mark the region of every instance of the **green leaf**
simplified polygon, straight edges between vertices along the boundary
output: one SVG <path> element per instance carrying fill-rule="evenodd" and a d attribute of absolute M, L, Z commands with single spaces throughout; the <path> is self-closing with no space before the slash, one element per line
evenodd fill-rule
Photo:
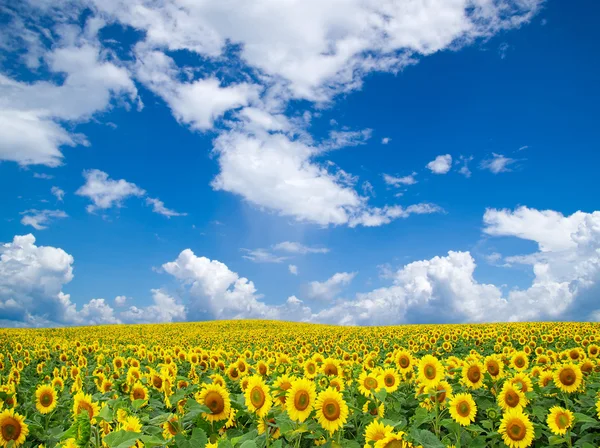
<path fill-rule="evenodd" d="M 165 441 L 161 437 L 145 435 L 142 435 L 140 439 L 144 444 L 145 447 L 151 448 L 157 446 L 165 445 Z"/>
<path fill-rule="evenodd" d="M 132 406 L 135 410 L 139 410 L 146 402 L 146 400 L 142 399 L 137 399 L 132 402 Z"/>
<path fill-rule="evenodd" d="M 442 442 L 431 432 L 427 430 L 420 430 L 416 429 L 411 432 L 411 436 L 414 438 L 416 443 L 423 446 L 423 448 L 445 448 Z"/>
<path fill-rule="evenodd" d="M 199 428 L 195 428 L 192 433 L 192 435 L 190 441 L 193 447 L 197 447 L 202 448 L 207 444 L 208 440 L 207 436 L 204 430 L 203 430 Z"/>
<path fill-rule="evenodd" d="M 597 420 L 585 414 L 579 413 L 574 413 L 575 421 L 577 423 L 597 423 Z"/>
<path fill-rule="evenodd" d="M 109 448 L 128 448 L 134 445 L 141 436 L 141 434 L 136 432 L 121 430 L 110 433 L 104 437 L 103 441 L 107 444 Z"/>
<path fill-rule="evenodd" d="M 374 396 L 381 402 L 384 402 L 387 396 L 387 391 L 383 388 L 378 391 L 374 392 Z"/>
<path fill-rule="evenodd" d="M 257 448 L 257 447 L 256 443 L 252 440 L 247 440 L 239 447 L 242 448 Z"/>
<path fill-rule="evenodd" d="M 566 442 L 566 439 L 555 435 L 553 435 L 548 438 L 548 440 L 550 445 L 555 445 L 562 444 Z"/>
<path fill-rule="evenodd" d="M 114 416 L 112 411 L 109 406 L 104 406 L 101 410 L 98 416 L 98 417 L 107 422 L 111 422 L 113 420 Z"/>

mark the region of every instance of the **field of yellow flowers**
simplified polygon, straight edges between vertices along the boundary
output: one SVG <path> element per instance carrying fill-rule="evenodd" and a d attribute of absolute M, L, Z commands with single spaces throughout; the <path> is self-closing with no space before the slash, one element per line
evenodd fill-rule
<path fill-rule="evenodd" d="M 0 329 L 0 447 L 184 447 L 369 447 L 374 448 L 417 447 L 524 447 L 569 446 L 589 448 L 600 446 L 600 325 L 591 323 L 557 323 L 461 325 L 430 325 L 358 328 L 262 321 L 224 321 L 216 322 L 155 325 L 86 327 L 32 330 Z"/>

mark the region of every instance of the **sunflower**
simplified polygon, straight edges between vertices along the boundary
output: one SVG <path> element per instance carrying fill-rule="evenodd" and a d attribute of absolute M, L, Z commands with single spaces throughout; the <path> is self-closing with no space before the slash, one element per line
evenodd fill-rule
<path fill-rule="evenodd" d="M 78 392 L 74 397 L 73 412 L 73 416 L 76 417 L 83 411 L 87 412 L 92 423 L 99 412 L 99 408 L 98 403 L 93 401 L 91 395 L 87 394 L 83 392 Z"/>
<path fill-rule="evenodd" d="M 321 426 L 331 434 L 342 427 L 345 423 L 348 417 L 348 407 L 343 398 L 341 393 L 334 389 L 330 388 L 319 393 L 315 405 L 317 413 L 317 419 Z"/>
<path fill-rule="evenodd" d="M 388 393 L 392 393 L 398 389 L 400 381 L 400 377 L 394 368 L 389 368 L 382 371 L 379 378 L 381 385 L 385 388 Z"/>
<path fill-rule="evenodd" d="M 485 357 L 484 367 L 487 372 L 492 378 L 492 379 L 496 379 L 500 378 L 503 374 L 503 364 L 496 354 Z"/>
<path fill-rule="evenodd" d="M 366 397 L 370 397 L 373 391 L 378 391 L 382 387 L 378 378 L 375 374 L 364 371 L 360 375 L 358 379 L 358 388 L 360 393 Z"/>
<path fill-rule="evenodd" d="M 289 415 L 292 420 L 302 422 L 306 420 L 312 411 L 315 403 L 316 397 L 315 383 L 306 379 L 298 379 L 291 384 L 291 386 L 286 395 L 286 408 Z"/>
<path fill-rule="evenodd" d="M 280 429 L 276 425 L 276 420 L 272 418 L 270 419 L 259 419 L 257 427 L 258 433 L 259 435 L 265 433 L 268 428 L 270 439 L 277 440 L 281 435 Z"/>
<path fill-rule="evenodd" d="M 286 402 L 286 398 L 287 392 L 292 386 L 292 382 L 296 380 L 295 376 L 291 376 L 284 374 L 277 378 L 273 384 L 273 397 L 276 402 L 282 406 L 285 406 Z"/>
<path fill-rule="evenodd" d="M 413 446 L 407 442 L 403 440 L 404 433 L 400 432 L 401 433 L 391 433 L 387 434 L 384 438 L 380 440 L 375 443 L 374 448 L 408 448 Z"/>
<path fill-rule="evenodd" d="M 471 395 L 467 393 L 461 393 L 454 396 L 449 403 L 451 417 L 462 426 L 467 426 L 474 421 L 477 411 L 477 407 Z"/>
<path fill-rule="evenodd" d="M 568 393 L 575 392 L 581 386 L 582 380 L 582 373 L 580 367 L 572 363 L 567 364 L 563 364 L 554 371 L 554 384 L 562 391 Z"/>
<path fill-rule="evenodd" d="M 375 420 L 365 427 L 365 440 L 367 444 L 371 442 L 376 442 L 383 439 L 387 436 L 393 432 L 393 427 L 385 424 L 377 420 Z"/>
<path fill-rule="evenodd" d="M 513 384 L 517 387 L 524 393 L 529 392 L 533 390 L 532 381 L 530 377 L 526 374 L 521 372 L 515 375 L 509 380 L 511 384 Z"/>
<path fill-rule="evenodd" d="M 367 415 L 367 413 L 377 418 L 383 418 L 385 414 L 385 406 L 383 402 L 379 406 L 373 401 L 369 400 L 365 402 L 362 408 L 362 412 Z"/>
<path fill-rule="evenodd" d="M 525 352 L 521 351 L 517 351 L 512 355 L 510 362 L 511 367 L 518 371 L 522 371 L 526 369 L 529 365 L 529 360 L 528 356 Z"/>
<path fill-rule="evenodd" d="M 435 357 L 431 355 L 425 355 L 419 362 L 417 370 L 418 370 L 418 378 L 419 382 L 428 387 L 432 387 L 438 384 L 444 377 L 444 369 L 440 361 Z"/>
<path fill-rule="evenodd" d="M 468 387 L 472 389 L 477 389 L 481 388 L 483 384 L 484 374 L 483 375 L 484 367 L 480 362 L 476 361 L 469 361 L 462 369 L 462 382 Z"/>
<path fill-rule="evenodd" d="M 165 440 L 169 440 L 177 435 L 181 430 L 181 426 L 179 422 L 179 418 L 175 415 L 173 415 L 166 420 L 162 425 L 163 431 L 162 435 Z"/>
<path fill-rule="evenodd" d="M 522 410 L 525 405 L 527 404 L 527 400 L 524 393 L 515 385 L 507 381 L 504 384 L 500 392 L 497 397 L 497 401 L 499 406 L 505 411 L 512 409 Z"/>
<path fill-rule="evenodd" d="M 318 368 L 316 362 L 313 360 L 309 359 L 304 363 L 303 368 L 304 372 L 304 376 L 309 379 L 313 379 L 317 374 L 317 370 Z"/>
<path fill-rule="evenodd" d="M 428 391 L 431 397 L 432 402 L 435 403 L 436 400 L 440 405 L 444 405 L 452 399 L 452 395 L 453 391 L 452 386 L 446 381 L 442 381 L 435 386 L 429 389 Z"/>
<path fill-rule="evenodd" d="M 573 413 L 569 410 L 557 406 L 553 406 L 555 407 L 550 408 L 550 413 L 548 414 L 547 421 L 548 426 L 553 434 L 558 435 L 564 435 L 572 426 L 574 421 L 574 417 Z"/>
<path fill-rule="evenodd" d="M 140 433 L 142 429 L 142 425 L 138 417 L 134 416 L 128 416 L 119 426 L 119 430 L 121 430 Z"/>
<path fill-rule="evenodd" d="M 524 448 L 529 446 L 533 443 L 534 433 L 533 425 L 529 419 L 529 417 L 520 410 L 512 409 L 504 413 L 498 432 L 502 434 L 504 443 L 510 448 Z"/>
<path fill-rule="evenodd" d="M 42 414 L 47 414 L 51 412 L 56 408 L 57 404 L 57 394 L 52 386 L 44 385 L 40 385 L 36 390 L 35 394 L 36 396 L 36 407 L 38 411 Z"/>
<path fill-rule="evenodd" d="M 343 379 L 338 377 L 336 377 L 331 379 L 329 383 L 329 387 L 331 387 L 341 392 L 345 389 L 345 384 Z"/>
<path fill-rule="evenodd" d="M 395 362 L 397 366 L 401 373 L 405 373 L 412 370 L 414 364 L 414 360 L 412 356 L 409 351 L 403 350 L 399 350 L 395 356 Z"/>
<path fill-rule="evenodd" d="M 268 413 L 272 406 L 272 402 L 271 395 L 267 386 L 261 377 L 257 376 L 251 376 L 245 391 L 245 399 L 246 405 L 251 412 L 255 412 L 259 417 L 263 417 Z"/>
<path fill-rule="evenodd" d="M 329 376 L 338 376 L 338 375 L 340 371 L 340 364 L 338 360 L 332 358 L 328 358 L 323 361 L 323 365 L 321 366 L 321 370 L 324 375 Z"/>
<path fill-rule="evenodd" d="M 28 426 L 24 422 L 25 417 L 19 414 L 14 412 L 14 409 L 7 409 L 0 413 L 0 446 L 5 447 L 12 442 L 14 447 L 18 447 L 24 443 L 29 432 Z"/>
<path fill-rule="evenodd" d="M 143 405 L 147 404 L 148 400 L 148 390 L 142 383 L 138 381 L 131 388 L 130 393 L 130 397 L 131 401 L 138 400 L 143 400 Z"/>
<path fill-rule="evenodd" d="M 229 416 L 231 405 L 229 394 L 226 388 L 217 384 L 206 384 L 201 391 L 196 394 L 196 398 L 199 403 L 208 407 L 211 412 L 202 414 L 203 418 L 211 422 L 226 420 Z"/>

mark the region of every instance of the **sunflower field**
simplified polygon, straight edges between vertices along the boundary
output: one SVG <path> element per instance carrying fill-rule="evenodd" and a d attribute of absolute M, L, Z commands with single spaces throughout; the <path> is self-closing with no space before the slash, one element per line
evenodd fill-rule
<path fill-rule="evenodd" d="M 0 329 L 0 447 L 16 447 L 220 447 L 224 448 L 339 447 L 393 448 L 398 447 L 536 447 L 559 446 L 590 448 L 600 446 L 600 325 L 591 323 L 551 323 L 369 327 L 343 327 L 264 321 L 223 321 L 202 323 L 39 329 Z"/>

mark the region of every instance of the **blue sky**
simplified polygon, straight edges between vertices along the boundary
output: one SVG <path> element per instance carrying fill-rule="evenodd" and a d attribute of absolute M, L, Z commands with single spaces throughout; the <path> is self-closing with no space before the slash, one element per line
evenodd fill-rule
<path fill-rule="evenodd" d="M 261 8 L 226 10 L 220 3 L 191 9 L 178 0 L 122 2 L 85 0 L 53 4 L 30 0 L 19 6 L 1 6 L 0 19 L 8 32 L 0 40 L 0 242 L 0 324 L 5 325 L 69 325 L 257 317 L 351 324 L 565 319 L 596 320 L 600 312 L 591 299 L 600 278 L 600 220 L 596 200 L 600 60 L 594 57 L 600 34 L 593 20 L 596 2 L 478 0 L 477 7 L 415 2 L 400 7 L 384 2 L 350 2 L 346 12 L 336 11 L 334 3 L 275 4 L 264 0 Z"/>

